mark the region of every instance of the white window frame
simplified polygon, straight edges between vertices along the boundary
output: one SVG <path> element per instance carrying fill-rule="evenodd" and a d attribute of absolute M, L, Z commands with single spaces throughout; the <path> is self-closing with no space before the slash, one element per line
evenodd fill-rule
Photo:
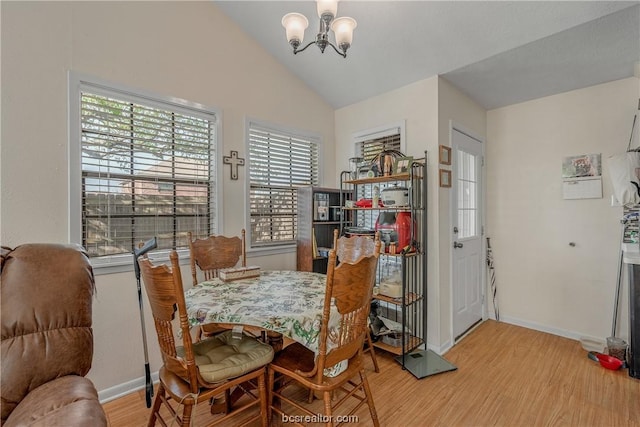
<path fill-rule="evenodd" d="M 69 174 L 69 213 L 68 238 L 71 243 L 82 244 L 82 193 L 81 184 L 82 170 L 80 97 L 82 90 L 90 89 L 94 94 L 114 96 L 123 99 L 133 98 L 138 100 L 143 99 L 145 104 L 161 108 L 174 105 L 177 109 L 187 109 L 195 113 L 200 112 L 205 115 L 215 115 L 216 153 L 215 176 L 215 197 L 212 203 L 216 210 L 211 226 L 217 233 L 222 233 L 221 227 L 223 223 L 222 210 L 219 203 L 222 192 L 222 165 L 221 161 L 222 145 L 222 115 L 219 109 L 190 101 L 137 89 L 120 84 L 106 81 L 86 74 L 70 71 L 68 75 L 68 115 L 69 119 L 68 126 L 69 147 L 68 152 Z M 133 254 L 120 254 L 90 259 L 96 275 L 133 271 Z M 149 255 L 152 260 L 159 262 L 165 262 L 169 260 L 170 249 L 153 251 Z M 189 263 L 189 249 L 177 249 L 182 264 Z"/>
<path fill-rule="evenodd" d="M 324 158 L 323 140 L 320 134 L 312 132 L 279 125 L 264 121 L 247 117 L 245 120 L 245 151 L 247 154 L 247 173 L 245 183 L 245 227 L 247 231 L 247 251 L 264 255 L 281 254 L 295 252 L 296 248 L 296 242 L 288 243 L 277 243 L 255 246 L 253 246 L 251 233 L 250 190 L 251 185 L 249 169 L 251 160 L 250 155 L 250 143 L 249 138 L 251 125 L 254 124 L 259 127 L 271 129 L 275 132 L 279 132 L 304 138 L 316 141 L 318 150 L 318 185 L 323 182 L 323 166 L 322 162 Z"/>

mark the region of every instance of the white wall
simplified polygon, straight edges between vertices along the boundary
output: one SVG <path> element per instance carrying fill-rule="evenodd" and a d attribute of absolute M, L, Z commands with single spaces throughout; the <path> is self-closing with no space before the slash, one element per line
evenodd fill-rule
<path fill-rule="evenodd" d="M 571 337 L 590 336 L 602 339 L 610 335 L 618 262 L 621 207 L 610 207 L 611 186 L 605 159 L 610 155 L 625 152 L 629 138 L 632 118 L 636 111 L 639 91 L 639 80 L 634 77 L 489 111 L 487 115 L 487 152 L 488 204 L 487 233 L 492 239 L 498 287 L 500 314 L 504 320 Z M 591 153 L 602 153 L 604 198 L 583 200 L 563 200 L 561 188 L 561 166 L 563 157 Z M 627 319 L 619 321 L 623 338 L 627 333 Z"/>
<path fill-rule="evenodd" d="M 324 144 L 324 176 L 333 179 L 335 174 L 333 140 L 334 118 L 332 109 L 297 78 L 288 72 L 218 10 L 212 2 L 5 2 L 1 4 L 2 57 L 1 243 L 12 247 L 27 242 L 69 242 L 67 72 L 71 70 L 160 95 L 176 97 L 218 108 L 222 111 L 222 154 L 235 149 L 245 158 L 244 119 L 248 117 L 321 134 Z M 90 376 L 104 399 L 143 383 L 143 356 L 135 280 L 133 273 L 101 275 L 96 278 L 98 294 L 94 304 L 95 355 Z M 221 230 L 235 235 L 245 224 L 245 169 L 241 168 L 239 181 L 231 181 L 225 165 L 221 200 L 224 222 Z M 295 269 L 295 253 L 259 257 L 249 254 L 250 262 L 269 268 Z M 152 371 L 159 369 L 160 361 L 151 314 L 146 312 L 147 330 Z M 188 269 L 184 269 L 185 282 L 189 284 Z"/>

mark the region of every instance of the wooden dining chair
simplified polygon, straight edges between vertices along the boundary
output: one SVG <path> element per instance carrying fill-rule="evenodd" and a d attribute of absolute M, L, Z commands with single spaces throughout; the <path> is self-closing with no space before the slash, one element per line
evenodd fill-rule
<path fill-rule="evenodd" d="M 361 256 L 372 256 L 376 248 L 376 241 L 379 242 L 380 238 L 379 233 L 376 234 L 374 239 L 364 236 L 359 236 L 349 237 L 343 236 L 339 238 L 337 228 L 334 232 L 334 242 L 333 246 L 336 250 L 338 261 L 342 261 L 353 262 Z M 370 354 L 376 374 L 380 372 L 378 363 L 371 337 L 370 329 L 366 336 L 365 342 L 366 346 L 364 352 Z M 377 250 L 380 251 L 380 244 Z"/>
<path fill-rule="evenodd" d="M 173 425 L 173 420 L 169 423 L 161 416 L 161 405 L 165 407 L 178 424 L 184 427 L 190 426 L 196 404 L 211 401 L 216 397 L 225 396 L 226 413 L 207 425 L 217 424 L 258 405 L 261 410 L 247 422 L 260 420 L 262 426 L 268 426 L 268 395 L 266 387 L 266 365 L 272 360 L 274 353 L 271 347 L 243 334 L 240 338 L 234 337 L 231 330 L 193 344 L 191 337 L 177 252 L 172 251 L 170 255 L 171 267 L 164 265 L 154 266 L 148 259 L 141 257 L 139 261 L 142 276 L 153 316 L 163 363 L 159 371 L 159 384 L 148 422 L 149 427 L 154 426 L 158 420 L 162 426 Z M 238 390 L 245 391 L 251 401 L 236 408 L 231 408 L 230 393 Z M 182 345 L 177 345 L 172 322 L 178 311 Z M 256 384 L 257 394 L 248 387 L 244 387 L 246 383 Z M 179 414 L 179 405 L 184 408 Z"/>
<path fill-rule="evenodd" d="M 219 276 L 219 269 L 235 267 L 240 263 L 240 266 L 246 267 L 246 254 L 245 231 L 243 228 L 241 232 L 241 237 L 228 237 L 220 235 L 212 235 L 205 239 L 193 239 L 192 233 L 188 232 L 190 255 L 190 260 L 193 283 L 194 286 L 198 284 L 198 270 L 202 271 L 204 276 L 204 280 L 211 280 Z"/>
<path fill-rule="evenodd" d="M 333 426 L 334 410 L 338 408 L 351 397 L 359 401 L 351 410 L 348 415 L 352 415 L 364 404 L 368 405 L 373 425 L 380 426 L 363 363 L 363 345 L 368 329 L 367 323 L 370 307 L 370 301 L 375 280 L 380 244 L 378 240 L 372 255 L 360 257 L 353 262 L 345 260 L 336 266 L 336 249 L 330 250 L 326 285 L 326 289 L 319 340 L 319 351 L 316 355 L 301 344 L 294 343 L 286 347 L 274 357 L 268 368 L 268 382 L 270 390 L 269 403 L 270 414 L 274 412 L 282 416 L 286 415 L 283 403 L 309 416 L 318 415 L 284 393 L 290 385 L 297 383 L 322 395 L 327 426 Z M 349 361 L 346 370 L 333 377 L 325 376 L 325 368 L 330 368 L 345 360 Z M 339 317 L 339 330 L 329 330 L 329 322 L 332 306 L 336 306 Z M 332 393 L 345 392 L 344 396 L 333 402 Z"/>
<path fill-rule="evenodd" d="M 245 231 L 243 228 L 241 232 L 241 237 L 228 237 L 220 235 L 212 235 L 205 239 L 193 239 L 192 233 L 188 232 L 190 255 L 190 261 L 193 284 L 194 286 L 199 283 L 198 276 L 198 269 L 202 272 L 205 280 L 211 280 L 217 278 L 221 269 L 235 267 L 240 263 L 240 266 L 246 267 L 246 254 Z M 216 324 L 204 324 L 199 327 L 196 334 L 196 339 L 200 339 L 204 336 L 211 336 L 215 334 L 230 329 Z"/>

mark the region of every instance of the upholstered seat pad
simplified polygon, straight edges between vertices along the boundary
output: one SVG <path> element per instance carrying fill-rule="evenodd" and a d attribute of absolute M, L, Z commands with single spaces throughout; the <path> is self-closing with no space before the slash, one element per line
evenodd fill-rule
<path fill-rule="evenodd" d="M 234 339 L 230 330 L 212 337 L 193 344 L 194 357 L 203 380 L 213 383 L 228 379 L 237 377 L 266 365 L 272 361 L 274 354 L 272 347 L 257 340 L 243 335 L 241 339 Z M 178 355 L 184 357 L 184 349 L 181 347 L 177 347 Z"/>

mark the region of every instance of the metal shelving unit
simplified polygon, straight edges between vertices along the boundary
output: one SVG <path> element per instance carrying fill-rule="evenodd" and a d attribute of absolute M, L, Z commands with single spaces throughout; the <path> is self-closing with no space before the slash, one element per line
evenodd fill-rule
<path fill-rule="evenodd" d="M 374 300 L 378 300 L 383 316 L 399 323 L 405 333 L 401 334 L 398 347 L 379 340 L 373 343 L 375 347 L 396 355 L 396 359 L 405 369 L 411 360 L 411 352 L 426 344 L 427 320 L 427 259 L 426 254 L 427 232 L 427 152 L 424 158 L 414 160 L 408 172 L 394 175 L 353 179 L 350 171 L 342 172 L 340 176 L 341 205 L 345 206 L 345 200 L 352 197 L 356 200 L 371 197 L 374 185 L 381 189 L 398 184 L 407 187 L 409 196 L 408 205 L 399 207 L 373 207 L 369 208 L 343 207 L 346 212 L 343 218 L 351 218 L 349 224 L 341 223 L 341 233 L 345 234 L 345 226 L 350 225 L 372 229 L 380 212 L 408 212 L 411 216 L 408 251 L 398 247 L 398 254 L 385 253 L 380 255 L 378 274 L 378 285 L 394 271 L 400 270 L 402 289 L 402 297 L 394 298 L 380 294 L 374 296 Z"/>

